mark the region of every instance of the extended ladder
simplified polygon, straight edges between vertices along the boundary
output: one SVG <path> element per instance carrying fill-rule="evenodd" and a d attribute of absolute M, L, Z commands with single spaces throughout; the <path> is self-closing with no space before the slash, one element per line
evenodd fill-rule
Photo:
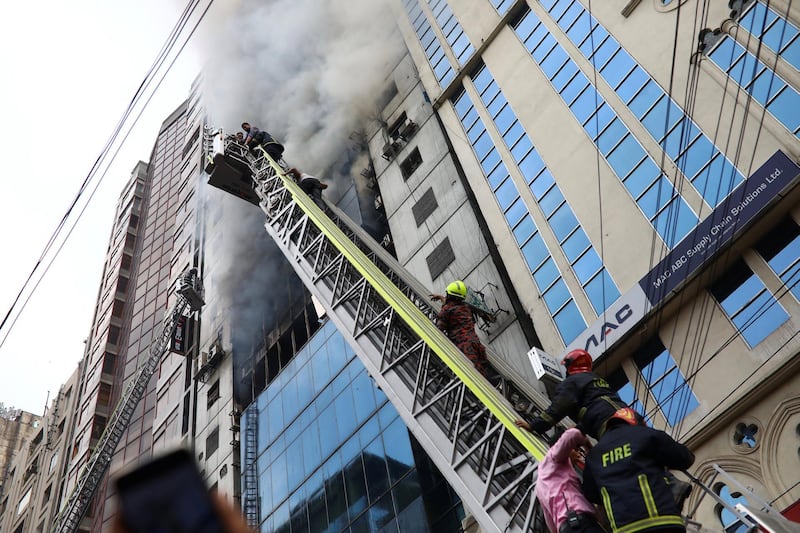
<path fill-rule="evenodd" d="M 258 409 L 249 409 L 246 411 L 245 444 L 245 462 L 243 470 L 243 483 L 244 487 L 243 502 L 243 511 L 248 524 L 251 528 L 257 528 L 259 524 L 259 518 L 260 504 L 258 474 L 257 470 L 258 436 Z"/>
<path fill-rule="evenodd" d="M 426 297 L 427 291 L 386 252 L 336 208 L 327 205 L 326 214 L 262 151 L 260 157 L 247 159 L 260 207 L 267 217 L 266 228 L 311 293 L 321 302 L 329 315 L 417 439 L 486 532 L 543 531 L 543 525 L 536 519 L 533 493 L 538 463 L 547 451 L 546 444 L 513 424 L 518 416 L 508 403 L 431 321 L 437 314 Z M 213 164 L 208 166 L 212 181 L 220 182 Z M 246 200 L 246 193 L 230 188 L 231 192 Z"/>
<path fill-rule="evenodd" d="M 145 393 L 149 380 L 158 368 L 162 357 L 167 351 L 180 319 L 188 308 L 193 311 L 201 308 L 204 303 L 202 286 L 195 269 L 191 269 L 178 278 L 176 289 L 177 299 L 172 308 L 165 317 L 161 334 L 152 341 L 149 356 L 137 374 L 129 382 L 109 419 L 105 429 L 98 441 L 91 456 L 83 469 L 75 486 L 68 499 L 56 518 L 53 530 L 58 533 L 74 533 L 78 528 L 81 520 L 88 509 L 97 488 L 113 457 L 114 452 L 128 426 L 135 409 Z"/>

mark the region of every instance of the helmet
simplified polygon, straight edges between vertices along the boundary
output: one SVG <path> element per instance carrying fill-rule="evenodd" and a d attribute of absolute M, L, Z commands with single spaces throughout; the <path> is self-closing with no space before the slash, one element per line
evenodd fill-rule
<path fill-rule="evenodd" d="M 467 288 L 464 282 L 460 280 L 458 280 L 449 284 L 446 289 L 446 294 L 453 296 L 463 299 L 465 299 L 467 295 Z"/>
<path fill-rule="evenodd" d="M 633 425 L 638 425 L 639 421 L 636 412 L 632 409 L 628 407 L 619 409 L 611 416 L 611 419 L 615 419 L 623 421 L 628 424 Z"/>
<path fill-rule="evenodd" d="M 566 367 L 568 375 L 584 372 L 590 372 L 592 369 L 592 357 L 588 352 L 582 349 L 575 349 L 567 354 L 562 361 L 562 364 Z"/>

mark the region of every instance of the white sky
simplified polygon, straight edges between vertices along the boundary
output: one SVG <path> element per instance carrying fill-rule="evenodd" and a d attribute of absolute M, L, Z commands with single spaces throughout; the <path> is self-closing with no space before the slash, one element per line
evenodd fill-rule
<path fill-rule="evenodd" d="M 0 321 L 4 316 L 48 241 L 179 17 L 183 2 L 160 0 L 42 0 L 35 2 L 4 2 L 0 14 L 0 148 L 0 255 Z M 81 357 L 91 323 L 117 197 L 138 160 L 147 160 L 162 121 L 186 98 L 199 66 L 189 45 L 178 60 L 131 133 L 68 241 L 0 348 L 0 402 L 42 415 L 49 390 L 51 398 L 74 370 Z M 0 342 L 8 331 L 8 322 L 0 333 Z"/>

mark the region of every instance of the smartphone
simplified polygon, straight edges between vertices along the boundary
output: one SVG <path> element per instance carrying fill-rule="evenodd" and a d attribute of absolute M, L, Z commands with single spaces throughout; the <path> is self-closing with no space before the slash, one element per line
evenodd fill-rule
<path fill-rule="evenodd" d="M 204 481 L 201 476 L 192 455 L 184 449 L 179 449 L 155 459 L 116 479 L 116 483 L 122 520 L 127 529 L 132 533 L 223 533 L 224 530 Z"/>

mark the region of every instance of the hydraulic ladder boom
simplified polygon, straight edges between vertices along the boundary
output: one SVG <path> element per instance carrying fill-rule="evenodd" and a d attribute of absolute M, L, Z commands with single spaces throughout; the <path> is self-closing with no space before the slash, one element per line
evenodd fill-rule
<path fill-rule="evenodd" d="M 517 415 L 505 398 L 486 380 L 432 322 L 436 314 L 427 297 L 428 292 L 400 264 L 335 207 L 327 205 L 324 212 L 263 152 L 255 158 L 248 155 L 247 177 L 252 176 L 254 192 L 267 219 L 265 226 L 310 292 L 317 297 L 406 424 L 486 532 L 543 531 L 544 525 L 536 519 L 533 492 L 538 464 L 548 449 L 544 442 L 514 425 Z M 220 155 L 234 151 L 226 146 L 205 169 L 211 174 L 210 183 L 234 183 L 244 181 Z M 250 202 L 244 193 L 226 185 L 222 188 Z"/>
<path fill-rule="evenodd" d="M 186 310 L 198 310 L 204 305 L 202 285 L 197 275 L 196 269 L 192 268 L 180 276 L 176 283 L 177 300 L 165 317 L 162 331 L 151 343 L 149 356 L 137 373 L 128 383 L 102 434 L 95 447 L 94 451 L 83 469 L 75 486 L 66 502 L 56 518 L 53 531 L 60 533 L 75 533 L 92 500 L 100 482 L 112 459 L 115 450 L 131 419 L 133 412 L 145 393 L 148 382 L 157 369 L 162 358 L 169 348 L 170 341 L 175 333 L 179 320 Z"/>

